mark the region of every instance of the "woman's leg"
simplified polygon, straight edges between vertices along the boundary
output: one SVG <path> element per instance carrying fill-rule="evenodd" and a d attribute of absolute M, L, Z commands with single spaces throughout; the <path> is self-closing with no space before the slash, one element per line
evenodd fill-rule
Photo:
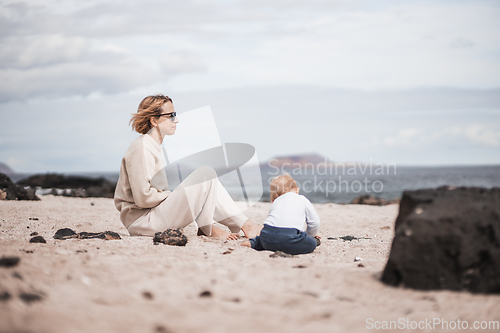
<path fill-rule="evenodd" d="M 215 178 L 215 186 L 217 189 L 217 199 L 213 219 L 218 222 L 228 227 L 233 233 L 238 233 L 241 229 L 247 238 L 253 238 L 258 236 L 263 226 L 252 222 L 247 218 L 237 206 L 224 187 L 220 182 L 218 178 Z"/>
<path fill-rule="evenodd" d="M 160 232 L 170 228 L 182 228 L 196 220 L 199 227 L 206 235 L 212 235 L 212 227 L 214 220 L 218 220 L 223 224 L 227 225 L 231 230 L 238 232 L 247 219 L 238 209 L 218 179 L 216 174 L 212 167 L 204 166 L 197 169 L 192 173 L 161 203 L 157 206 L 151 209 L 148 214 L 132 224 L 129 228 L 130 235 L 146 235 L 153 236 L 155 232 Z"/>

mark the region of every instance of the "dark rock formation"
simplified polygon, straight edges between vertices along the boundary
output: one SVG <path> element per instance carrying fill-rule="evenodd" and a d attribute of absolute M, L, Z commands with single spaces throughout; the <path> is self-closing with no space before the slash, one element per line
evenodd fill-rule
<path fill-rule="evenodd" d="M 163 232 L 156 232 L 153 241 L 155 243 L 161 243 L 169 245 L 181 246 L 185 246 L 187 242 L 187 237 L 183 234 L 183 230 L 181 229 L 168 229 Z"/>
<path fill-rule="evenodd" d="M 35 194 L 35 189 L 26 189 L 22 186 L 17 185 L 13 183 L 11 179 L 6 175 L 0 172 L 0 191 L 3 193 L 0 193 L 0 199 L 3 198 L 2 200 L 41 200 Z"/>
<path fill-rule="evenodd" d="M 370 205 L 381 206 L 391 204 L 399 203 L 400 199 L 388 200 L 380 198 L 375 196 L 369 195 L 360 195 L 352 200 L 350 204 L 361 204 Z"/>
<path fill-rule="evenodd" d="M 383 282 L 395 286 L 401 284 L 407 287 L 424 290 L 439 289 L 464 290 L 480 293 L 500 293 L 500 188 L 487 189 L 481 188 L 461 188 L 441 187 L 440 188 L 404 192 L 395 226 L 395 234 L 389 258 L 382 277 Z"/>
<path fill-rule="evenodd" d="M 36 236 L 30 239 L 30 243 L 46 243 L 46 240 L 41 236 Z"/>
<path fill-rule="evenodd" d="M 107 240 L 117 240 L 122 239 L 118 233 L 110 231 L 100 232 L 95 233 L 85 232 L 76 233 L 71 229 L 65 228 L 63 229 L 59 229 L 54 236 L 54 239 L 64 240 L 73 238 L 80 239 L 88 239 L 97 238 Z"/>
<path fill-rule="evenodd" d="M 50 188 L 67 189 L 61 195 L 77 197 L 102 197 L 113 198 L 116 184 L 102 177 L 98 178 L 93 178 L 81 176 L 69 176 L 58 174 L 49 174 L 38 174 L 18 181 L 17 184 L 34 188 L 38 187 L 50 189 Z M 58 195 L 57 191 L 52 191 L 51 194 Z"/>

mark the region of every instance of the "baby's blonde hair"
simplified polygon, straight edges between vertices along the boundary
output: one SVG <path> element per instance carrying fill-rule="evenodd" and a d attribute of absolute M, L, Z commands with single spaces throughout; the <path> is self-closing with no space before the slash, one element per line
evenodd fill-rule
<path fill-rule="evenodd" d="M 275 199 L 284 194 L 298 188 L 296 181 L 287 173 L 273 178 L 270 184 L 270 197 L 272 203 Z"/>

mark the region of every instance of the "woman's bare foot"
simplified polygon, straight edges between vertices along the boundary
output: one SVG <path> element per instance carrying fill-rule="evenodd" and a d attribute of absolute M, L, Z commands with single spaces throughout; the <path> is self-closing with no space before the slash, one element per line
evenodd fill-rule
<path fill-rule="evenodd" d="M 207 237 L 225 239 L 234 240 L 238 239 L 238 235 L 233 233 L 230 233 L 219 228 L 215 226 L 212 226 L 212 231 L 210 236 Z M 198 229 L 198 236 L 202 235 L 206 235 L 200 230 L 202 229 Z"/>
<path fill-rule="evenodd" d="M 241 245 L 239 246 L 250 247 L 251 247 L 251 242 L 249 240 L 245 240 L 239 244 Z"/>
<path fill-rule="evenodd" d="M 263 225 L 256 224 L 250 220 L 248 219 L 241 228 L 245 235 L 245 237 L 249 239 L 257 236 L 260 235 L 260 232 L 263 227 Z"/>

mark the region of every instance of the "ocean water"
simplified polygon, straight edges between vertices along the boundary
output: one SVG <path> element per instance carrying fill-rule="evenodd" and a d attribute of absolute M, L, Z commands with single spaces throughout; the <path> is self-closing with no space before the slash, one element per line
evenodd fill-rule
<path fill-rule="evenodd" d="M 332 170 L 326 174 L 304 174 L 292 174 L 293 170 L 289 172 L 298 183 L 302 193 L 312 202 L 319 203 L 333 202 L 338 203 L 349 203 L 358 196 L 367 194 L 390 200 L 401 197 L 403 191 L 445 186 L 470 186 L 490 188 L 495 187 L 500 187 L 500 165 L 496 166 L 457 166 L 435 167 L 406 167 L 386 166 L 379 168 L 365 169 L 358 166 L 355 171 L 351 168 Z M 267 173 L 266 183 L 276 175 L 276 170 L 263 170 L 263 175 Z M 267 184 L 265 196 L 270 197 Z"/>
<path fill-rule="evenodd" d="M 300 168 L 288 168 L 280 169 L 268 167 L 261 167 L 263 194 L 261 201 L 269 201 L 269 183 L 272 178 L 285 171 L 292 175 L 301 189 L 300 194 L 305 195 L 312 203 L 348 203 L 358 196 L 366 194 L 373 195 L 385 199 L 393 199 L 401 197 L 403 191 L 427 188 L 435 188 L 441 186 L 473 186 L 489 188 L 500 187 L 500 165 L 492 166 L 456 166 L 422 167 L 396 166 L 392 165 L 376 166 L 356 165 L 358 166 L 319 169 L 315 168 L 304 169 Z M 119 172 L 95 172 L 91 173 L 79 173 L 78 175 L 93 177 L 103 177 L 114 182 L 118 181 Z M 244 200 L 240 186 L 236 184 L 224 184 L 228 191 L 235 200 Z M 11 176 L 13 182 L 26 177 L 32 174 L 16 174 Z M 169 184 L 174 188 L 178 184 Z M 67 175 L 76 175 L 71 172 Z"/>

